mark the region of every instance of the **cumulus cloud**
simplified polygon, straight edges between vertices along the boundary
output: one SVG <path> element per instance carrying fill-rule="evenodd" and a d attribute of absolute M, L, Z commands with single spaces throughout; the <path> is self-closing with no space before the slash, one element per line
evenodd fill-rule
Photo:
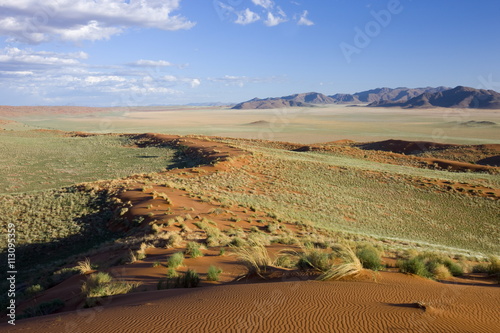
<path fill-rule="evenodd" d="M 237 13 L 237 19 L 235 23 L 243 25 L 249 24 L 257 21 L 261 18 L 260 17 L 257 13 L 252 12 L 248 7 L 246 10 Z"/>
<path fill-rule="evenodd" d="M 129 27 L 157 28 L 163 30 L 172 30 L 189 29 L 193 27 L 195 23 L 180 15 L 171 14 L 180 8 L 180 0 L 94 0 L 19 0 L 13 1 L 1 0 L 0 5 L 0 35 L 8 36 L 10 41 L 15 41 L 35 44 L 49 41 L 54 39 L 73 42 L 85 40 L 99 40 L 108 39 L 114 35 L 119 34 Z"/>
<path fill-rule="evenodd" d="M 260 6 L 266 9 L 269 9 L 273 7 L 274 6 L 274 2 L 271 0 L 252 0 L 252 1 L 255 5 Z"/>
<path fill-rule="evenodd" d="M 270 27 L 279 25 L 279 24 L 287 21 L 286 16 L 287 15 L 282 12 L 277 14 L 276 15 L 270 12 L 268 12 L 267 18 L 264 22 L 264 24 Z"/>
<path fill-rule="evenodd" d="M 300 25 L 310 26 L 314 25 L 314 22 L 310 21 L 312 20 L 307 19 L 308 12 L 307 10 L 303 10 L 305 11 L 301 14 L 297 24 Z"/>

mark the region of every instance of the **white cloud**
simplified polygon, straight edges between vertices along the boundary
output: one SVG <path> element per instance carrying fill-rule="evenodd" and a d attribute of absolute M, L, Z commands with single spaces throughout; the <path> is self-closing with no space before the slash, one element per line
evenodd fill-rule
<path fill-rule="evenodd" d="M 239 12 L 237 14 L 238 17 L 235 23 L 243 25 L 249 24 L 257 21 L 261 18 L 260 17 L 257 13 L 252 12 L 248 7 L 245 11 Z"/>
<path fill-rule="evenodd" d="M 271 0 L 252 0 L 252 1 L 255 5 L 260 6 L 266 9 L 269 9 L 273 7 L 274 6 L 274 2 Z"/>
<path fill-rule="evenodd" d="M 270 27 L 279 25 L 279 24 L 287 21 L 286 16 L 281 15 L 281 13 L 275 16 L 275 15 L 268 11 L 267 20 L 264 21 L 264 24 Z"/>
<path fill-rule="evenodd" d="M 201 80 L 197 78 L 181 78 L 171 75 L 166 75 L 162 77 L 163 80 L 167 82 L 177 83 L 181 83 L 188 84 L 191 88 L 195 88 L 199 86 L 201 84 Z"/>
<path fill-rule="evenodd" d="M 0 69 L 14 69 L 20 66 L 24 69 L 42 66 L 57 66 L 80 65 L 79 59 L 85 59 L 89 56 L 84 52 L 68 53 L 66 54 L 41 51 L 36 52 L 31 50 L 23 50 L 13 47 L 7 47 L 0 51 Z"/>
<path fill-rule="evenodd" d="M 297 24 L 300 25 L 310 26 L 314 25 L 314 22 L 310 21 L 312 20 L 307 19 L 308 12 L 307 10 L 303 10 L 305 11 L 301 14 L 300 19 L 299 19 Z"/>
<path fill-rule="evenodd" d="M 197 86 L 201 85 L 201 80 L 199 79 L 191 79 L 190 84 L 192 88 L 199 87 Z"/>
<path fill-rule="evenodd" d="M 155 28 L 163 30 L 170 30 L 191 29 L 195 23 L 180 15 L 172 15 L 173 12 L 179 9 L 181 0 L 96 0 L 18 0 L 14 1 L 0 0 L 0 35 L 8 36 L 10 41 L 16 41 L 28 43 L 37 43 L 46 42 L 54 39 L 73 42 L 85 40 L 99 40 L 108 39 L 112 36 L 123 32 L 126 28 L 133 27 Z"/>
<path fill-rule="evenodd" d="M 158 61 L 152 60 L 147 60 L 141 59 L 137 61 L 129 64 L 129 65 L 133 66 L 144 67 L 165 67 L 174 66 L 174 64 L 164 60 L 156 60 Z"/>

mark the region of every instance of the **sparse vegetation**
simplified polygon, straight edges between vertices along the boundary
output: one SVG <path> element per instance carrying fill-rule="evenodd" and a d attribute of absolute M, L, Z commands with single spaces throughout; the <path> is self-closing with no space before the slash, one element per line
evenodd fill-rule
<path fill-rule="evenodd" d="M 266 272 L 268 267 L 272 262 L 267 250 L 263 245 L 254 244 L 254 246 L 235 248 L 234 247 L 234 251 L 237 257 L 240 261 L 247 269 L 247 275 L 257 275 L 263 278 L 262 274 Z"/>
<path fill-rule="evenodd" d="M 369 269 L 374 270 L 378 270 L 382 268 L 381 257 L 379 252 L 373 245 L 369 244 L 364 244 L 356 249 L 356 255 L 359 259 L 363 267 Z"/>
<path fill-rule="evenodd" d="M 168 277 L 164 279 L 160 279 L 157 285 L 158 290 L 164 289 L 177 288 L 194 288 L 198 286 L 200 282 L 200 277 L 196 271 L 189 269 L 185 274 Z"/>
<path fill-rule="evenodd" d="M 99 301 L 96 299 L 102 297 L 120 294 L 124 294 L 129 292 L 141 284 L 137 283 L 133 283 L 117 281 L 112 278 L 108 273 L 99 272 L 89 276 L 83 284 L 81 289 L 83 294 L 87 299 L 85 304 L 89 307 L 96 305 Z"/>
<path fill-rule="evenodd" d="M 415 274 L 424 277 L 434 279 L 439 279 L 446 278 L 448 275 L 459 276 L 463 275 L 463 268 L 458 264 L 454 262 L 448 257 L 447 257 L 433 253 L 422 253 L 410 259 L 402 260 L 398 261 L 397 265 L 401 272 Z M 448 273 L 444 270 L 448 270 Z"/>
<path fill-rule="evenodd" d="M 203 256 L 203 253 L 200 248 L 200 244 L 195 242 L 188 242 L 186 247 L 185 254 L 191 256 L 191 258 L 197 258 Z"/>
<path fill-rule="evenodd" d="M 183 265 L 184 258 L 184 254 L 181 252 L 177 252 L 175 253 L 169 257 L 168 262 L 167 264 L 168 268 L 172 268 L 175 269 Z"/>
<path fill-rule="evenodd" d="M 213 265 L 210 265 L 207 274 L 207 280 L 210 281 L 219 281 L 219 276 L 222 272 L 222 270 Z"/>

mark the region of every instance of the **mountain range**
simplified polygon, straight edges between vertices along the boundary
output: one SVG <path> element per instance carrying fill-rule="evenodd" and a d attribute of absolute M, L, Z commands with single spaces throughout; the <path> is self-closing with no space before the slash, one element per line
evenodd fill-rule
<path fill-rule="evenodd" d="M 492 90 L 477 89 L 461 86 L 455 88 L 433 93 L 427 92 L 403 102 L 387 100 L 383 101 L 376 101 L 368 105 L 372 107 L 391 107 L 395 106 L 405 108 L 429 108 L 434 107 L 457 108 L 499 109 L 500 109 L 500 93 Z"/>
<path fill-rule="evenodd" d="M 281 97 L 261 99 L 257 98 L 235 105 L 232 109 L 265 109 L 289 107 L 307 107 L 316 105 L 335 104 L 366 104 L 371 107 L 391 107 L 414 108 L 446 107 L 461 108 L 480 108 L 493 109 L 500 108 L 500 93 L 490 90 L 485 90 L 459 86 L 455 88 L 444 87 L 443 86 L 435 88 L 430 87 L 422 88 L 409 88 L 401 87 L 393 89 L 391 88 L 381 88 L 360 92 L 353 94 L 337 94 L 328 96 L 320 93 L 314 92 L 297 94 Z"/>

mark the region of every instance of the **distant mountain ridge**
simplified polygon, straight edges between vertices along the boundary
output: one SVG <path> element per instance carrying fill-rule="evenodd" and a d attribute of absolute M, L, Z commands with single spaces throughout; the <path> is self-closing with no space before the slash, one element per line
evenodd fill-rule
<path fill-rule="evenodd" d="M 417 108 L 446 107 L 444 108 L 467 108 L 490 109 L 500 109 L 500 93 L 492 90 L 477 89 L 461 86 L 455 87 L 455 88 L 433 93 L 427 92 L 403 102 L 383 101 L 374 102 L 368 105 L 372 107 L 388 107 Z"/>
<path fill-rule="evenodd" d="M 414 108 L 439 107 L 474 108 L 478 108 L 495 109 L 500 108 L 500 94 L 492 90 L 482 90 L 460 86 L 453 88 L 439 86 L 441 87 L 409 88 L 402 87 L 396 88 L 379 88 L 352 94 L 337 94 L 328 96 L 317 92 L 313 92 L 297 94 L 281 97 L 261 99 L 257 98 L 234 105 L 233 109 L 265 109 L 289 107 L 308 107 L 316 105 L 337 104 L 367 104 L 371 107 L 391 107 Z"/>
<path fill-rule="evenodd" d="M 320 93 L 311 92 L 309 93 L 304 93 L 275 98 L 269 98 L 263 99 L 255 98 L 251 100 L 237 104 L 232 109 L 266 109 L 288 107 L 306 107 L 311 106 L 315 104 L 334 104 L 336 101 L 330 97 Z"/>

